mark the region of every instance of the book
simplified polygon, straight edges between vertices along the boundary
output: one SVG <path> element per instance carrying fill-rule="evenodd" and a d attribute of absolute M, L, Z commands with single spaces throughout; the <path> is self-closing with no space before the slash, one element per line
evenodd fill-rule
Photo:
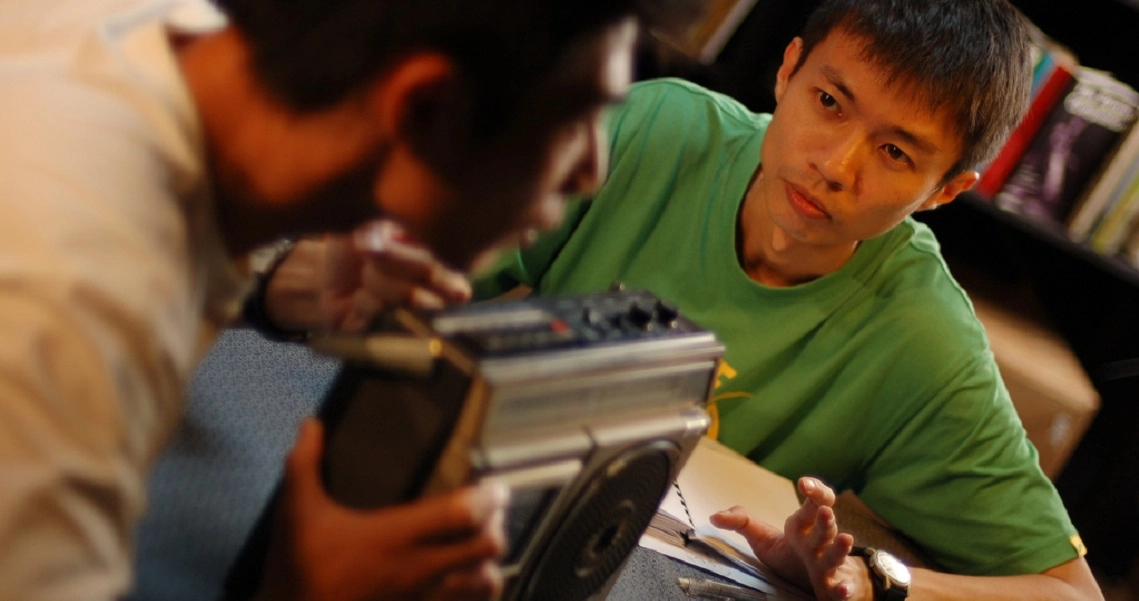
<path fill-rule="evenodd" d="M 1061 54 L 1050 52 L 1044 58 L 1047 73 L 1040 76 L 1044 79 L 1032 98 L 1029 108 L 1020 122 L 1010 135 L 995 158 L 986 166 L 975 188 L 976 193 L 987 199 L 993 199 L 1017 165 L 1025 151 L 1057 104 L 1069 91 L 1074 84 L 1074 74 L 1076 67 L 1072 60 Z"/>
<path fill-rule="evenodd" d="M 1131 127 L 1139 113 L 1139 93 L 1105 72 L 1081 66 L 1075 74 L 1075 82 L 1061 102 L 1057 104 L 1028 147 L 996 197 L 997 206 L 1038 220 L 1060 224 L 1065 221 L 1075 200 L 1108 153 Z"/>
<path fill-rule="evenodd" d="M 1067 224 L 1069 236 L 1075 241 L 1082 242 L 1088 239 L 1092 230 L 1106 212 L 1108 207 L 1122 194 L 1126 176 L 1139 161 L 1139 126 L 1133 125 L 1128 133 L 1107 158 L 1099 172 L 1092 178 L 1076 202 Z"/>
<path fill-rule="evenodd" d="M 1122 256 L 1132 267 L 1139 268 L 1139 227 L 1136 227 L 1132 232 L 1122 253 Z"/>
<path fill-rule="evenodd" d="M 1129 176 L 1124 183 L 1124 188 L 1105 213 L 1090 236 L 1090 244 L 1092 249 L 1101 254 L 1108 255 L 1114 255 L 1118 253 L 1126 242 L 1126 237 L 1132 230 L 1139 215 L 1139 163 L 1130 170 Z"/>

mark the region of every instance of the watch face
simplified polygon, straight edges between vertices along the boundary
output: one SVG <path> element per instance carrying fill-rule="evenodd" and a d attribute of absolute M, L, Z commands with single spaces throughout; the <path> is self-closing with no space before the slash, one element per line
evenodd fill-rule
<path fill-rule="evenodd" d="M 910 573 L 907 567 L 896 558 L 888 553 L 878 551 L 874 556 L 874 561 L 880 569 L 882 573 L 901 588 L 907 588 L 910 583 Z"/>

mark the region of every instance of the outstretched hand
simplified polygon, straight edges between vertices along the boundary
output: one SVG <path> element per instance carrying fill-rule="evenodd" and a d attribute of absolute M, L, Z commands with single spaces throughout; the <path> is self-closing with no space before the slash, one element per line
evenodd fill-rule
<path fill-rule="evenodd" d="M 787 519 L 782 531 L 749 515 L 745 508 L 738 506 L 711 516 L 712 523 L 720 528 L 737 532 L 744 536 L 757 558 L 778 574 L 805 589 L 813 590 L 817 599 L 828 600 L 872 599 L 873 593 L 868 573 L 862 560 L 850 556 L 854 542 L 850 534 L 839 532 L 833 508 L 835 497 L 834 491 L 815 478 L 805 477 L 798 480 L 798 488 L 805 499 L 800 508 Z"/>
<path fill-rule="evenodd" d="M 278 510 L 264 583 L 259 599 L 313 601 L 491 599 L 500 593 L 504 582 L 495 561 L 505 550 L 504 520 L 508 494 L 502 487 L 468 488 L 419 500 L 410 504 L 371 511 L 361 511 L 342 507 L 328 496 L 319 477 L 324 433 L 318 421 L 310 420 L 303 425 L 298 440 L 287 461 L 283 500 Z"/>

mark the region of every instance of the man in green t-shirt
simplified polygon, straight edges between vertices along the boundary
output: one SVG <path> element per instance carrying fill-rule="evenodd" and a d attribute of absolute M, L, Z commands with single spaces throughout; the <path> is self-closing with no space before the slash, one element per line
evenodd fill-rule
<path fill-rule="evenodd" d="M 740 507 L 713 517 L 718 525 L 744 533 L 762 561 L 826 599 L 905 598 L 905 587 L 887 580 L 835 521 L 833 490 L 851 490 L 953 575 L 914 568 L 908 591 L 911 598 L 1100 598 L 1081 543 L 1019 422 L 967 297 L 948 273 L 931 232 L 908 216 L 949 202 L 977 181 L 976 167 L 992 156 L 1025 111 L 1031 69 L 1026 26 L 1005 0 L 910 2 L 837 0 L 825 3 L 786 50 L 775 88 L 778 106 L 773 115 L 754 115 L 732 100 L 674 79 L 639 84 L 612 118 L 610 178 L 592 201 L 574 208 L 564 226 L 475 285 L 480 297 L 523 283 L 543 295 L 602 290 L 614 281 L 650 290 L 678 304 L 691 319 L 716 332 L 728 348 L 713 397 L 713 436 L 776 472 L 799 480 L 799 490 L 808 500 L 781 530 L 750 518 Z"/>
<path fill-rule="evenodd" d="M 730 99 L 673 79 L 639 84 L 611 119 L 610 178 L 591 201 L 574 207 L 560 230 L 542 238 L 475 285 L 480 297 L 523 284 L 542 294 L 590 293 L 618 280 L 674 301 L 690 319 L 716 332 L 727 348 L 713 400 L 713 436 L 773 471 L 795 479 L 806 501 L 781 529 L 756 521 L 738 507 L 713 517 L 717 525 L 744 533 L 762 562 L 826 599 L 1101 599 L 1077 535 L 1019 422 L 967 297 L 948 273 L 933 235 L 909 215 L 950 202 L 979 179 L 975 168 L 993 156 L 1026 108 L 1031 64 L 1026 24 L 1006 0 L 827 0 L 785 52 L 775 89 L 778 106 L 773 115 L 754 115 Z M 834 491 L 850 489 L 948 571 L 896 572 L 840 530 L 833 509 Z M 422 290 L 449 288 L 433 276 L 420 282 Z"/>

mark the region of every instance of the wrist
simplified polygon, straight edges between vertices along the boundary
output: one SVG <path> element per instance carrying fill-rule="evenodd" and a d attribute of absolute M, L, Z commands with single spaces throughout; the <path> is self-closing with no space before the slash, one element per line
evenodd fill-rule
<path fill-rule="evenodd" d="M 846 560 L 853 563 L 858 582 L 855 590 L 861 593 L 855 598 L 861 601 L 876 601 L 876 592 L 872 575 L 865 559 L 858 555 L 849 555 Z"/>
<path fill-rule="evenodd" d="M 283 267 L 290 258 L 297 244 L 293 239 L 285 239 L 263 250 L 260 259 L 263 266 L 255 275 L 254 288 L 243 304 L 242 317 L 245 323 L 268 338 L 275 340 L 300 342 L 308 338 L 308 329 L 280 323 L 278 316 L 271 309 L 273 305 L 278 305 L 273 300 L 281 294 L 279 280 L 282 272 L 288 270 Z"/>
<path fill-rule="evenodd" d="M 908 597 L 911 580 L 911 573 L 908 567 L 890 553 L 869 547 L 859 547 L 855 546 L 850 555 L 863 561 L 873 590 L 873 597 L 875 601 L 903 601 Z"/>

